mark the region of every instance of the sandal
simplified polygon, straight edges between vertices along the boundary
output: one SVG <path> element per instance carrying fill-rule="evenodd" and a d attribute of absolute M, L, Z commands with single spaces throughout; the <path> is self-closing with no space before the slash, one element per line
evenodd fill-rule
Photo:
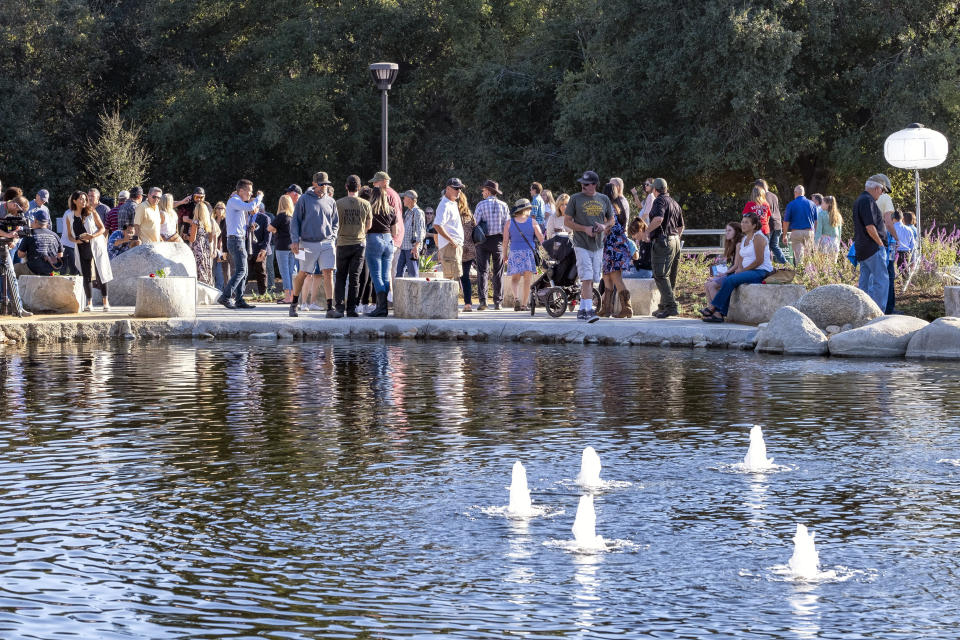
<path fill-rule="evenodd" d="M 514 311 L 521 311 L 521 306 L 519 302 L 515 302 L 514 309 Z"/>
<path fill-rule="evenodd" d="M 705 317 L 711 316 L 716 312 L 715 308 L 709 306 L 700 309 L 700 314 Z"/>
<path fill-rule="evenodd" d="M 524 312 L 529 311 L 529 307 L 526 305 L 522 305 L 519 310 L 522 312 Z"/>
<path fill-rule="evenodd" d="M 709 323 L 724 323 L 725 319 L 721 316 L 711 315 L 710 316 L 702 318 L 703 321 Z"/>

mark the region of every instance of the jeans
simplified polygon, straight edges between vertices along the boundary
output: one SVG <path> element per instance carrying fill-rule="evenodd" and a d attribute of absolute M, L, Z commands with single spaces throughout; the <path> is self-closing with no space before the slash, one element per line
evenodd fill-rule
<path fill-rule="evenodd" d="M 77 269 L 74 256 L 75 248 L 73 247 L 64 247 L 64 253 L 62 261 L 63 263 L 63 268 L 61 272 L 64 275 L 80 275 Z"/>
<path fill-rule="evenodd" d="M 223 292 L 224 288 L 224 265 L 227 263 L 220 262 L 214 258 L 212 265 L 212 269 L 215 285 L 217 289 Z"/>
<path fill-rule="evenodd" d="M 879 248 L 875 254 L 866 260 L 859 261 L 860 273 L 858 287 L 865 292 L 877 305 L 881 309 L 885 309 L 889 294 L 889 277 L 886 262 L 886 248 Z"/>
<path fill-rule="evenodd" d="M 265 259 L 267 291 L 272 291 L 275 287 L 275 253 L 275 249 L 273 252 L 268 252 Z"/>
<path fill-rule="evenodd" d="M 227 236 L 227 250 L 233 263 L 233 274 L 227 284 L 224 296 L 227 299 L 233 299 L 238 303 L 242 301 L 244 291 L 246 283 L 247 269 L 247 255 L 244 238 L 236 236 Z"/>
<path fill-rule="evenodd" d="M 720 289 L 711 302 L 712 306 L 720 313 L 725 316 L 728 315 L 730 299 L 735 288 L 742 284 L 752 284 L 761 282 L 772 272 L 759 269 L 751 270 L 729 275 L 724 278 Z"/>
<path fill-rule="evenodd" d="M 358 303 L 360 274 L 364 259 L 364 244 L 359 244 L 338 246 L 336 254 L 335 293 L 335 303 L 338 311 L 355 311 Z M 346 288 L 346 306 L 344 306 L 345 290 Z"/>
<path fill-rule="evenodd" d="M 296 259 L 291 251 L 287 250 L 277 250 L 276 255 L 277 261 L 281 276 L 282 282 L 282 286 L 284 290 L 293 290 L 293 277 L 297 272 L 298 268 Z"/>
<path fill-rule="evenodd" d="M 678 310 L 673 290 L 676 284 L 680 255 L 680 240 L 678 236 L 660 236 L 652 242 L 651 257 L 653 276 L 661 297 L 658 311 L 664 311 L 677 312 Z"/>
<path fill-rule="evenodd" d="M 412 258 L 412 250 L 402 249 L 399 252 L 399 257 L 397 262 L 396 277 L 404 277 L 405 270 L 409 272 L 407 277 L 419 277 L 419 265 L 417 260 Z"/>
<path fill-rule="evenodd" d="M 780 264 L 786 264 L 787 260 L 780 246 L 780 240 L 782 236 L 782 229 L 771 230 L 769 242 L 773 261 Z"/>
<path fill-rule="evenodd" d="M 895 252 L 887 262 L 887 270 L 889 283 L 888 286 L 888 292 L 885 306 L 881 307 L 887 315 L 894 313 L 895 305 L 895 280 L 896 276 L 895 261 Z"/>
<path fill-rule="evenodd" d="M 474 260 L 470 260 L 462 260 L 462 267 L 463 273 L 460 279 L 465 305 L 472 305 L 472 287 L 469 275 L 471 266 Z"/>
<path fill-rule="evenodd" d="M 389 292 L 390 282 L 390 271 L 394 246 L 390 233 L 375 233 L 367 235 L 366 262 L 374 288 L 376 292 Z"/>
<path fill-rule="evenodd" d="M 493 293 L 493 301 L 496 305 L 503 301 L 502 284 L 503 267 L 502 256 L 502 234 L 489 235 L 482 244 L 476 245 L 476 257 L 474 263 L 477 272 L 478 300 L 481 305 L 486 305 L 488 286 L 487 276 L 491 258 L 493 262 L 492 271 Z"/>

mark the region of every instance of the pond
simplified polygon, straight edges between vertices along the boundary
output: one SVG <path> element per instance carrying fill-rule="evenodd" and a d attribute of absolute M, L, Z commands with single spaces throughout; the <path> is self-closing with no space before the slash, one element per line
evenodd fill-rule
<path fill-rule="evenodd" d="M 4 638 L 612 638 L 617 637 L 906 638 L 955 636 L 960 617 L 960 382 L 953 364 L 755 356 L 751 353 L 608 347 L 338 341 L 330 344 L 155 344 L 0 351 L 3 385 L 0 433 L 0 635 Z M 611 543 L 607 551 L 585 553 L 569 547 L 581 488 L 574 482 L 586 446 L 598 451 L 609 486 L 595 493 L 596 531 Z M 813 530 L 825 579 L 797 581 L 784 573 L 798 522 Z M 503 514 L 515 460 L 525 465 L 537 517 L 519 520 Z M 762 426 L 774 473 L 739 472 L 752 424 Z"/>

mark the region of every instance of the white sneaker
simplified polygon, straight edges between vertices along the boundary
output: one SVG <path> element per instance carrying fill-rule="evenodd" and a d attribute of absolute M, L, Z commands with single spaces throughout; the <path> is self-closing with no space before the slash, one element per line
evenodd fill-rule
<path fill-rule="evenodd" d="M 387 296 L 389 304 L 393 302 L 393 294 L 392 290 L 388 292 L 388 296 Z"/>
<path fill-rule="evenodd" d="M 311 303 L 307 305 L 307 310 L 310 311 L 325 311 L 325 309 L 324 308 L 317 305 Z"/>
<path fill-rule="evenodd" d="M 364 313 L 370 313 L 376 309 L 376 305 L 374 304 L 366 304 L 368 305 L 363 305 L 362 304 Z"/>
<path fill-rule="evenodd" d="M 104 305 L 103 308 L 103 312 L 107 313 L 111 312 L 111 307 L 108 305 Z"/>
<path fill-rule="evenodd" d="M 87 312 L 92 312 L 93 310 L 93 308 L 92 303 L 88 303 L 85 308 L 84 311 Z"/>

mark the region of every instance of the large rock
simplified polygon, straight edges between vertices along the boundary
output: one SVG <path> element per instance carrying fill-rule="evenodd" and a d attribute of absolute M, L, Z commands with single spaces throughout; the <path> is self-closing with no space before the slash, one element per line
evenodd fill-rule
<path fill-rule="evenodd" d="M 634 316 L 649 316 L 658 308 L 660 301 L 660 293 L 653 279 L 639 278 L 624 278 L 624 282 L 630 294 L 631 308 L 632 306 Z M 619 313 L 620 309 L 619 295 L 614 300 L 614 313 Z"/>
<path fill-rule="evenodd" d="M 82 280 L 81 276 L 49 276 L 21 275 L 18 280 L 19 289 L 23 304 L 26 309 L 35 313 L 78 313 L 82 307 L 84 296 Z"/>
<path fill-rule="evenodd" d="M 450 280 L 444 279 L 428 281 L 420 278 L 394 278 L 393 312 L 395 317 L 402 318 L 450 319 L 458 317 L 458 297 L 460 284 L 458 280 Z"/>
<path fill-rule="evenodd" d="M 948 317 L 960 317 L 960 286 L 947 286 L 944 288 L 945 314 Z"/>
<path fill-rule="evenodd" d="M 114 278 L 108 285 L 110 304 L 121 306 L 132 306 L 136 304 L 138 278 L 154 273 L 161 268 L 165 270 L 167 276 L 179 276 L 197 278 L 196 262 L 192 249 L 183 242 L 162 242 L 144 244 L 129 250 L 110 260 Z"/>
<path fill-rule="evenodd" d="M 926 327 L 930 323 L 915 317 L 902 315 L 880 316 L 858 328 L 835 334 L 829 338 L 828 344 L 830 355 L 853 357 L 901 357 L 905 355 L 909 343 L 914 334 Z"/>
<path fill-rule="evenodd" d="M 828 351 L 828 341 L 823 332 L 816 326 L 812 320 L 792 306 L 785 306 L 777 310 L 767 325 L 758 331 L 755 350 L 759 352 L 782 353 L 792 355 L 825 355 Z"/>
<path fill-rule="evenodd" d="M 727 320 L 731 322 L 755 325 L 770 321 L 776 311 L 782 307 L 796 304 L 807 292 L 805 286 L 792 284 L 746 284 L 736 288 L 731 297 Z"/>
<path fill-rule="evenodd" d="M 159 278 L 142 277 L 137 279 L 137 291 L 135 316 L 150 318 L 161 317 L 192 318 L 196 317 L 196 278 L 184 277 L 168 277 Z"/>
<path fill-rule="evenodd" d="M 883 312 L 866 293 L 853 286 L 841 284 L 833 284 L 818 287 L 807 293 L 793 306 L 808 317 L 822 330 L 831 325 L 842 326 L 849 323 L 854 328 L 863 326 L 875 318 L 882 316 Z"/>
<path fill-rule="evenodd" d="M 943 317 L 936 320 L 914 334 L 907 347 L 906 357 L 913 358 L 960 359 L 960 318 L 952 317 Z"/>

